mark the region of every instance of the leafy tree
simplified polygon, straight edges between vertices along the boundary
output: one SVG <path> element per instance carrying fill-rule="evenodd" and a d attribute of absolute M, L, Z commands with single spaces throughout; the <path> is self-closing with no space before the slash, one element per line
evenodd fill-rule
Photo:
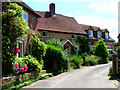
<path fill-rule="evenodd" d="M 6 7 L 2 13 L 2 36 L 3 34 L 2 41 L 2 68 L 5 68 L 1 70 L 3 70 L 3 74 L 7 74 L 11 72 L 12 72 L 12 60 L 14 60 L 14 56 L 12 52 L 13 52 L 12 48 L 14 47 L 14 42 L 16 42 L 16 40 L 20 37 L 22 37 L 26 35 L 28 31 L 29 27 L 28 28 L 27 24 L 23 18 L 22 13 L 23 15 L 22 11 L 23 13 L 23 8 L 17 4 L 15 3 L 8 3 L 6 4 L 5 2 L 5 7 Z"/>
<path fill-rule="evenodd" d="M 80 44 L 80 53 L 85 53 L 85 52 L 89 53 L 90 47 L 89 48 L 89 43 L 87 39 L 87 37 L 79 37 L 81 36 L 77 37 L 76 44 L 77 42 L 79 46 Z"/>
<path fill-rule="evenodd" d="M 103 40 L 99 40 L 96 45 L 95 48 L 94 52 L 96 56 L 102 57 L 101 58 L 100 64 L 101 63 L 107 63 L 108 61 L 107 56 L 108 58 L 109 53 L 107 48 Z"/>

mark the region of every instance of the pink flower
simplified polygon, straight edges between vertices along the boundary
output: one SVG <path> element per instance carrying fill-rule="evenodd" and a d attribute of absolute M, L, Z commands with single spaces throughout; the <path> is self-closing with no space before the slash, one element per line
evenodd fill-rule
<path fill-rule="evenodd" d="M 25 65 L 22 67 L 25 68 L 25 73 L 27 71 L 28 67 Z"/>
<path fill-rule="evenodd" d="M 19 48 L 14 48 L 16 49 L 16 53 L 19 53 L 20 52 Z"/>
<path fill-rule="evenodd" d="M 19 69 L 19 66 L 17 64 L 15 68 L 18 69 Z"/>
<path fill-rule="evenodd" d="M 23 72 L 24 70 L 24 68 L 20 68 L 20 72 Z"/>

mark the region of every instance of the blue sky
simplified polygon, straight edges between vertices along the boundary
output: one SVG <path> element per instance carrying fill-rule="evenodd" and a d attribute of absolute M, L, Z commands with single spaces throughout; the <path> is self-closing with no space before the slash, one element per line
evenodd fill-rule
<path fill-rule="evenodd" d="M 102 29 L 103 29 L 107 28 L 110 32 L 110 36 L 117 41 L 118 29 L 118 1 L 116 0 L 98 0 L 100 1 L 96 0 L 23 0 L 24 2 L 35 10 L 40 11 L 49 11 L 49 4 L 51 3 L 55 3 L 56 7 L 56 13 L 61 14 L 67 16 L 74 17 L 77 21 L 78 23 L 83 24 L 97 26 L 101 28 Z"/>

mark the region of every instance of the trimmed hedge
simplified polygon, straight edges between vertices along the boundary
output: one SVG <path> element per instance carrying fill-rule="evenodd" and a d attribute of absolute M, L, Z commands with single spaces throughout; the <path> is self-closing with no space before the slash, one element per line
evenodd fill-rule
<path fill-rule="evenodd" d="M 64 56 L 64 53 L 61 48 L 49 45 L 47 45 L 47 49 L 46 54 L 44 58 L 44 65 L 45 69 L 53 69 L 58 71 L 56 72 L 60 72 L 60 73 L 64 71 L 64 70 L 68 70 L 69 64 L 68 58 Z"/>

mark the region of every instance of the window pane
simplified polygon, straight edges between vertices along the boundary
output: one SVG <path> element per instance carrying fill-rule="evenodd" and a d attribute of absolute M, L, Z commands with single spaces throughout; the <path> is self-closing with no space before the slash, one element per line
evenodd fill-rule
<path fill-rule="evenodd" d="M 23 12 L 23 17 L 26 21 L 27 24 L 28 22 L 28 14 L 25 12 Z"/>
<path fill-rule="evenodd" d="M 87 32 L 89 33 L 89 37 L 93 37 L 93 32 L 94 31 L 90 30 Z"/>

